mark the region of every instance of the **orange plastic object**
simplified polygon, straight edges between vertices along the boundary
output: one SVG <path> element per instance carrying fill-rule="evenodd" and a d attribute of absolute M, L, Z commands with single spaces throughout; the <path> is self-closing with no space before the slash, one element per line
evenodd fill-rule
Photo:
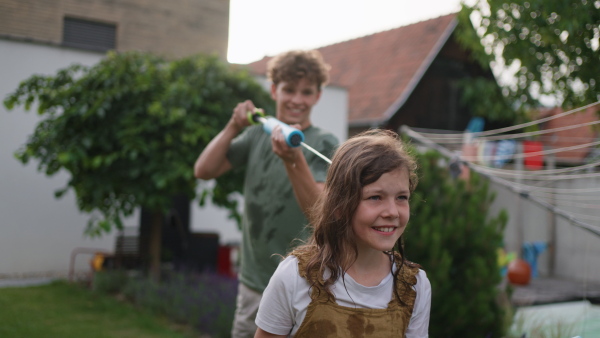
<path fill-rule="evenodd" d="M 508 264 L 507 275 L 508 279 L 512 284 L 521 285 L 528 285 L 530 281 L 531 277 L 531 268 L 529 264 L 525 260 L 521 259 L 515 259 Z"/>

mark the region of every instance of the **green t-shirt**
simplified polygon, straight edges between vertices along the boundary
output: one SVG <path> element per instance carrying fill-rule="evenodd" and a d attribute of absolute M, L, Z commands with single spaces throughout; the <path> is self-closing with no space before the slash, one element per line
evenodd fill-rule
<path fill-rule="evenodd" d="M 246 286 L 259 292 L 263 292 L 281 259 L 295 246 L 301 243 L 295 239 L 306 240 L 309 233 L 306 228 L 308 222 L 297 202 L 295 195 L 282 161 L 272 150 L 270 136 L 259 125 L 249 127 L 232 141 L 227 157 L 234 167 L 246 165 L 246 173 L 244 187 L 244 209 L 242 221 L 242 234 L 240 280 Z M 334 135 L 314 126 L 310 126 L 304 131 L 305 143 L 330 158 L 339 141 Z M 301 148 L 316 182 L 324 182 L 329 164 L 319 157 L 306 149 Z"/>

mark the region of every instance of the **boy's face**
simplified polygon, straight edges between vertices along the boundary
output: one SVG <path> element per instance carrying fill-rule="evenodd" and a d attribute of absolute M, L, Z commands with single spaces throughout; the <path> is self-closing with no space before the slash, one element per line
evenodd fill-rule
<path fill-rule="evenodd" d="M 300 124 L 302 130 L 311 125 L 310 118 L 311 108 L 317 103 L 320 97 L 321 93 L 316 83 L 311 82 L 304 78 L 296 82 L 290 82 L 282 81 L 276 85 L 272 83 L 271 90 L 271 95 L 276 103 L 276 115 L 277 119 L 287 124 Z"/>

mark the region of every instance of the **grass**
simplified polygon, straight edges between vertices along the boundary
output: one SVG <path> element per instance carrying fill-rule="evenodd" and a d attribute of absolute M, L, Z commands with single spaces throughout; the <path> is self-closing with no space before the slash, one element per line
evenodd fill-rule
<path fill-rule="evenodd" d="M 100 337 L 189 337 L 201 335 L 189 327 L 175 324 L 167 319 L 156 315 L 103 293 L 95 293 L 81 285 L 69 283 L 65 281 L 57 281 L 48 285 L 18 288 L 0 288 L 0 337 L 27 337 L 31 338 L 40 337 L 82 337 L 91 338 Z"/>

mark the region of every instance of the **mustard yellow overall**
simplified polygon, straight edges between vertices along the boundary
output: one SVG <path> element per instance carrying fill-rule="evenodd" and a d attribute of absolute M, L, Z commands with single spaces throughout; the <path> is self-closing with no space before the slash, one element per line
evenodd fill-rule
<path fill-rule="evenodd" d="M 311 296 L 312 300 L 307 309 L 307 313 L 296 334 L 295 338 L 324 338 L 328 337 L 375 338 L 404 337 L 412 314 L 416 296 L 416 290 L 398 281 L 397 285 L 398 293 L 403 296 L 403 300 L 406 305 L 402 305 L 394 295 L 386 309 L 375 309 L 353 308 L 341 306 L 329 299 L 328 295 L 319 285 L 313 286 Z M 418 268 L 414 267 L 409 267 L 405 264 L 398 275 L 411 285 L 415 285 Z M 298 258 L 300 276 L 306 278 L 305 266 L 307 262 L 306 257 L 293 253 Z M 318 281 L 323 282 L 321 277 Z"/>

